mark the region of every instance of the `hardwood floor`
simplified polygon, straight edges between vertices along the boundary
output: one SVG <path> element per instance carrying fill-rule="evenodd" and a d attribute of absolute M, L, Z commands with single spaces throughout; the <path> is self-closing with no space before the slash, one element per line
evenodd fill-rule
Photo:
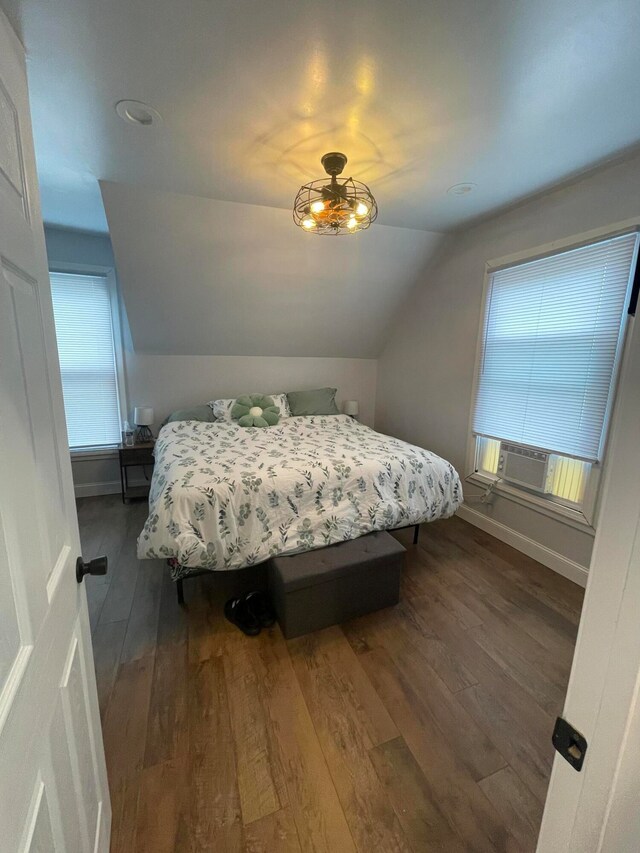
<path fill-rule="evenodd" d="M 408 550 L 401 605 L 287 643 L 277 627 L 249 639 L 224 620 L 215 575 L 188 582 L 186 608 L 180 608 L 163 562 L 136 561 L 135 541 L 145 519 L 145 503 L 123 506 L 117 495 L 78 501 L 84 559 L 106 552 L 109 558 L 109 575 L 87 580 L 97 678 L 113 810 L 112 851 L 206 851 L 264 853 L 423 851 L 534 851 L 552 761 L 551 730 L 563 703 L 582 603 L 582 589 L 458 518 L 423 526 L 418 547 L 411 545 L 412 530 L 396 533 Z"/>

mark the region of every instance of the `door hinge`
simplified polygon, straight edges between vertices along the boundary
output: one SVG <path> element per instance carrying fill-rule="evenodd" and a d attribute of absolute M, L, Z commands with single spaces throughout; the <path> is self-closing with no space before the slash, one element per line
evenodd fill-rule
<path fill-rule="evenodd" d="M 588 746 L 586 738 L 579 732 L 568 722 L 561 717 L 558 717 L 553 731 L 552 740 L 554 747 L 559 753 L 578 773 L 582 768 L 586 751 Z"/>

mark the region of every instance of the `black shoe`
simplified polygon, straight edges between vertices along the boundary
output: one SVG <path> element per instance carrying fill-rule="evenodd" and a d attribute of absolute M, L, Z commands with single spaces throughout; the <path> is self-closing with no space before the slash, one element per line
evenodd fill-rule
<path fill-rule="evenodd" d="M 255 618 L 262 627 L 266 628 L 272 626 L 276 620 L 276 616 L 270 601 L 267 595 L 260 591 L 254 591 L 248 593 L 244 598 L 248 612 Z"/>
<path fill-rule="evenodd" d="M 224 614 L 228 621 L 235 625 L 248 636 L 257 636 L 261 630 L 261 625 L 259 621 L 249 610 L 243 597 L 240 597 L 231 599 L 224 604 Z"/>

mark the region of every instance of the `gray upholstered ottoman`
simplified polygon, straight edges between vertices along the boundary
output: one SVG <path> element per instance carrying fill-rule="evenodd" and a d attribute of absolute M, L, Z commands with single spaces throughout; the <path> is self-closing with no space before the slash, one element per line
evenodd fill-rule
<path fill-rule="evenodd" d="M 287 556 L 273 557 L 268 564 L 269 587 L 280 625 L 286 638 L 292 638 L 342 622 L 356 616 L 397 604 L 399 600 L 400 573 L 404 563 L 405 548 L 387 532 L 382 531 L 320 549 Z"/>

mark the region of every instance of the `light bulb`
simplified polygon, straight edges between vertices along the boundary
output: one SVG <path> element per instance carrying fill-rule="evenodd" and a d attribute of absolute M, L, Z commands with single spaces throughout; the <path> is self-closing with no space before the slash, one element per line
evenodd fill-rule
<path fill-rule="evenodd" d="M 347 227 L 352 230 L 356 228 L 357 224 L 358 224 L 356 219 L 352 217 L 352 218 L 349 219 L 347 223 Z"/>
<path fill-rule="evenodd" d="M 305 218 L 302 222 L 303 227 L 306 229 L 310 229 L 314 228 L 316 224 L 314 220 L 310 218 Z"/>
<path fill-rule="evenodd" d="M 312 203 L 310 207 L 311 212 L 316 214 L 320 213 L 324 211 L 324 201 L 318 200 Z"/>
<path fill-rule="evenodd" d="M 369 208 L 364 202 L 360 201 L 357 205 L 356 210 L 356 214 L 359 216 L 365 216 L 369 212 Z"/>

